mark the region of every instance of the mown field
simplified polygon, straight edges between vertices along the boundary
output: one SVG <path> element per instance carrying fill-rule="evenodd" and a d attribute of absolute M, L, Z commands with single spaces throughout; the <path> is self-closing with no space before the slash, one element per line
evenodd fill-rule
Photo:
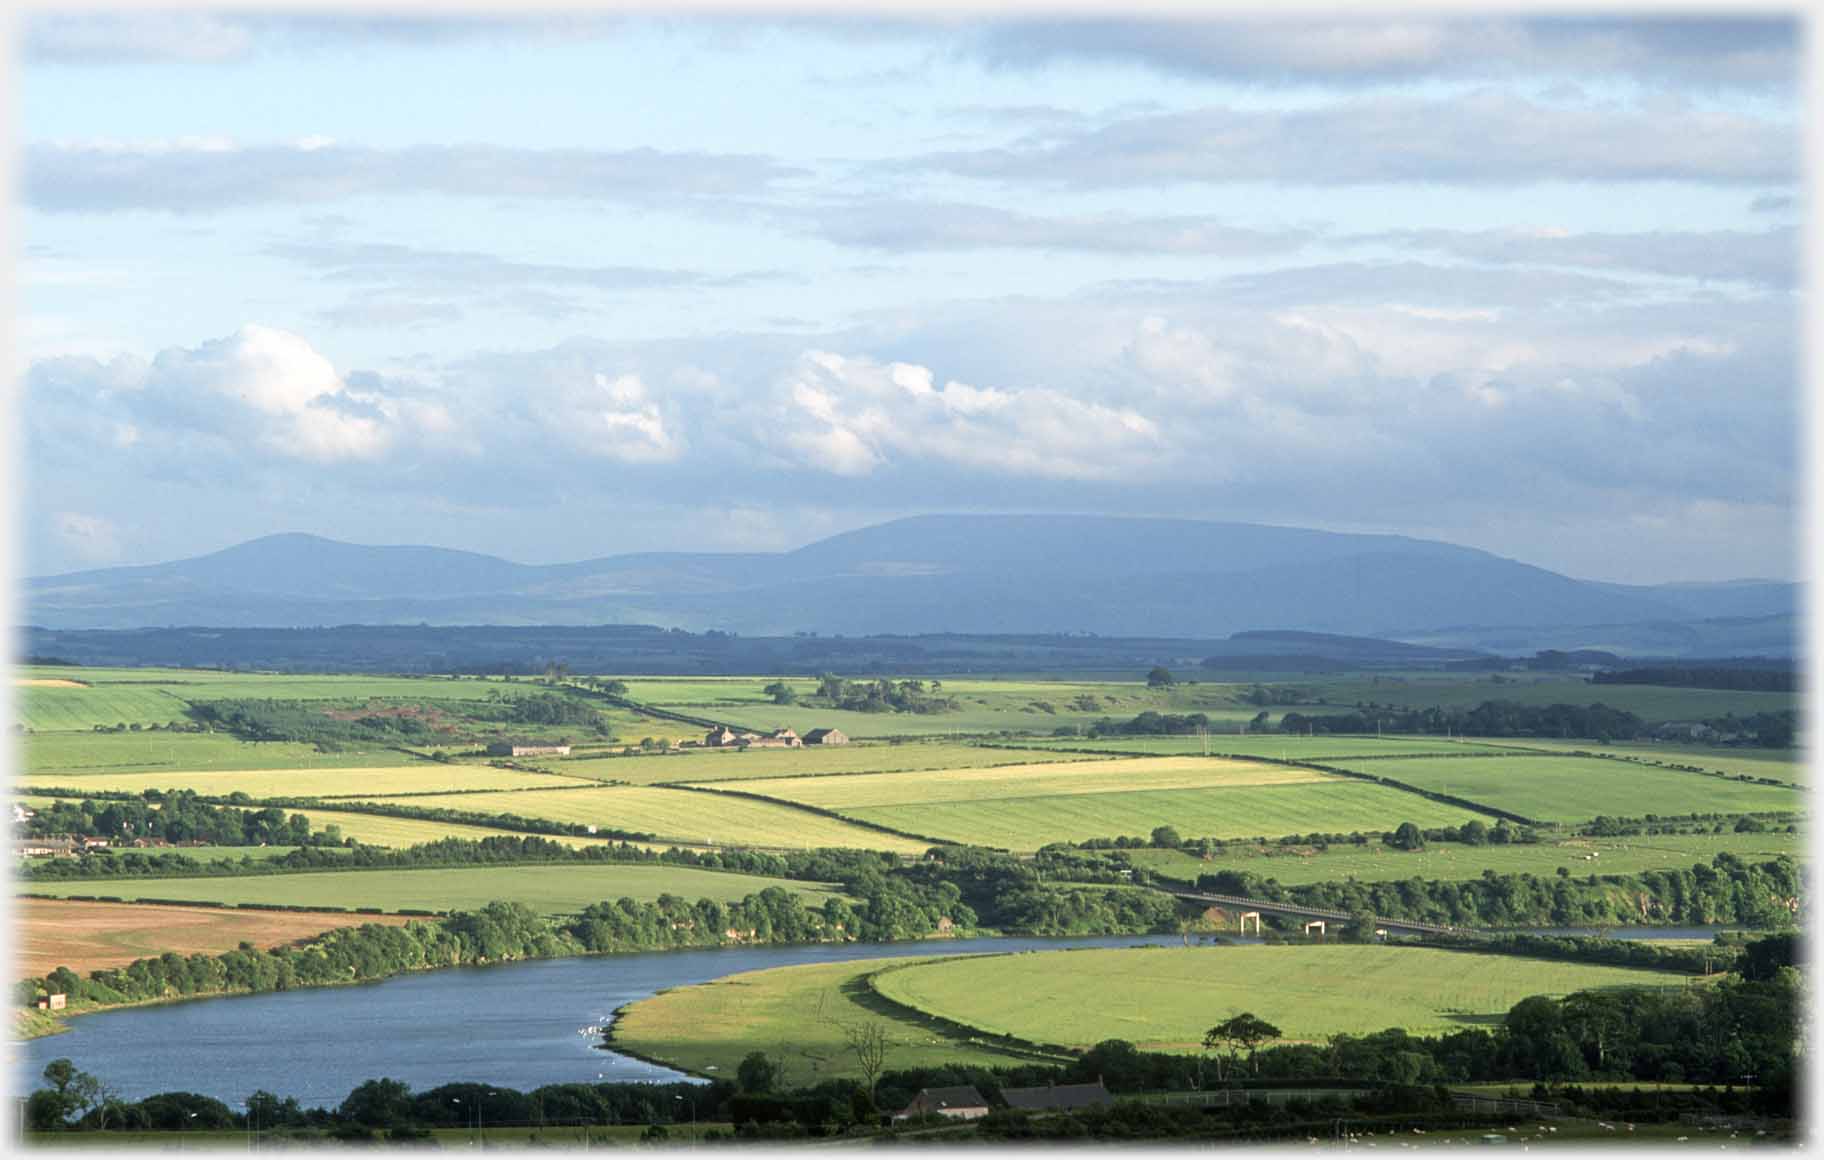
<path fill-rule="evenodd" d="M 777 968 L 728 976 L 714 982 L 662 992 L 624 1010 L 614 1024 L 611 1044 L 698 1074 L 731 1076 L 748 1053 L 760 1050 L 785 1065 L 789 1086 L 808 1086 L 831 1078 L 862 1078 L 853 1054 L 848 1048 L 841 1026 L 874 1022 L 886 1027 L 891 1040 L 886 1055 L 886 1068 L 894 1070 L 954 1063 L 1004 1067 L 1022 1061 L 1006 1054 L 947 1040 L 914 1021 L 884 1015 L 856 1001 L 865 992 L 862 977 L 884 965 L 878 961 L 848 961 Z"/>
<path fill-rule="evenodd" d="M 1435 753 L 1499 753 L 1505 751 L 1493 744 L 1428 737 L 1311 736 L 1271 733 L 1212 732 L 1207 735 L 1139 736 L 1112 736 L 1096 738 L 1037 738 L 1028 743 L 1032 748 L 1063 751 L 1078 750 L 1111 754 L 1178 755 L 1203 755 L 1207 746 L 1210 755 L 1322 761 L 1345 756 L 1375 757 Z"/>
<path fill-rule="evenodd" d="M 415 806 L 510 813 L 654 835 L 657 839 L 704 845 L 739 845 L 800 849 L 835 847 L 878 849 L 911 854 L 923 853 L 928 844 L 848 824 L 785 805 L 721 795 L 655 787 L 603 786 L 584 789 L 435 795 L 405 799 Z"/>
<path fill-rule="evenodd" d="M 1732 776 L 1744 773 L 1752 777 L 1766 777 L 1794 784 L 1806 784 L 1808 761 L 1803 750 L 1778 750 L 1695 744 L 1655 742 L 1612 742 L 1553 740 L 1525 738 L 1488 743 L 1509 751 L 1608 754 L 1640 761 L 1690 766 Z"/>
<path fill-rule="evenodd" d="M 376 907 L 387 910 L 475 910 L 494 900 L 518 901 L 550 915 L 574 913 L 591 904 L 628 897 L 647 902 L 667 893 L 690 899 L 709 898 L 728 903 L 773 886 L 798 895 L 811 907 L 840 892 L 831 885 L 672 866 L 562 864 L 369 871 L 359 870 L 217 878 L 113 879 L 99 881 L 35 882 L 24 885 L 34 894 L 107 896 L 130 900 L 146 898 L 238 904 L 243 902 L 335 908 Z"/>
<path fill-rule="evenodd" d="M 1495 675 L 1417 673 L 1400 676 L 1343 676 L 1269 682 L 1316 689 L 1330 706 L 1293 706 L 1295 710 L 1310 715 L 1339 712 L 1360 702 L 1415 708 L 1434 706 L 1471 708 L 1485 701 L 1506 701 L 1540 706 L 1558 703 L 1584 705 L 1598 703 L 1634 713 L 1650 723 L 1703 720 L 1733 713 L 1740 716 L 1799 708 L 1799 698 L 1793 694 L 1696 689 L 1640 685 L 1595 685 L 1578 676 L 1533 674 Z M 1275 719 L 1284 708 L 1274 707 Z"/>
<path fill-rule="evenodd" d="M 249 742 L 224 734 L 198 734 L 144 731 L 121 733 L 35 733 L 22 738 L 19 769 L 25 775 L 70 774 L 237 770 L 303 770 L 421 764 L 407 752 L 382 746 L 363 746 L 326 754 L 309 744 L 275 741 Z"/>
<path fill-rule="evenodd" d="M 1719 812 L 1794 811 L 1803 808 L 1803 797 L 1795 790 L 1650 767 L 1634 762 L 1552 755 L 1507 757 L 1344 759 L 1332 762 L 1341 767 L 1396 779 L 1417 788 L 1446 793 L 1543 821 L 1583 821 L 1601 815 L 1640 817 L 1648 813 L 1664 816 Z"/>
<path fill-rule="evenodd" d="M 1067 950 L 987 956 L 887 970 L 874 978 L 879 993 L 908 1006 L 983 1030 L 1041 1043 L 1086 1046 L 1117 1037 L 1156 1050 L 1197 1051 L 1206 1029 L 1239 1012 L 1250 1012 L 1278 1026 L 1288 1039 L 1314 1041 L 1338 1033 L 1360 1034 L 1392 1027 L 1432 1034 L 1498 1022 L 1520 998 L 1602 987 L 1684 985 L 1680 976 L 1632 969 L 1392 945 L 1333 945 L 1325 946 L 1249 946 Z"/>
<path fill-rule="evenodd" d="M 901 744 L 862 744 L 831 747 L 814 746 L 789 749 L 705 749 L 661 755 L 538 761 L 539 767 L 566 774 L 641 785 L 675 782 L 695 782 L 850 773 L 966 769 L 1040 761 L 1094 760 L 1070 754 L 984 747 L 966 744 L 912 742 Z"/>
<path fill-rule="evenodd" d="M 1014 764 L 986 768 L 725 782 L 718 786 L 840 811 L 860 808 L 942 802 L 964 802 L 1156 790 L 1203 788 L 1239 789 L 1245 787 L 1337 782 L 1335 777 L 1307 769 L 1200 757 L 1162 757 L 1158 758 L 1117 758 L 1066 763 Z"/>
<path fill-rule="evenodd" d="M 843 815 L 922 833 L 952 841 L 1023 851 L 1059 841 L 1080 841 L 1091 837 L 1147 836 L 1156 826 L 1171 825 L 1186 837 L 1271 837 L 1310 832 L 1387 831 L 1408 820 L 1425 827 L 1456 826 L 1481 815 L 1373 784 L 1337 779 L 1318 783 L 1252 786 L 1228 789 L 1174 789 L 881 806 L 842 810 Z"/>
<path fill-rule="evenodd" d="M 377 921 L 392 923 L 405 921 L 396 917 L 239 911 L 218 909 L 24 899 L 14 899 L 15 974 L 41 976 L 61 965 L 83 974 L 100 968 L 125 966 L 135 960 L 171 951 L 181 954 L 226 952 L 246 941 L 265 948 L 305 939 L 329 929 Z M 111 889 L 76 893 L 118 893 Z"/>
<path fill-rule="evenodd" d="M 185 789 L 212 796 L 243 792 L 252 797 L 328 797 L 417 795 L 425 793 L 527 790 L 576 787 L 585 783 L 578 779 L 480 766 L 425 763 L 408 766 L 298 770 L 224 770 L 82 775 L 26 773 L 25 780 L 31 785 L 78 789 L 87 792 L 140 792 L 150 789 Z"/>
<path fill-rule="evenodd" d="M 1246 871 L 1290 886 L 1353 879 L 1364 881 L 1400 881 L 1410 879 L 1466 880 L 1479 877 L 1486 868 L 1501 874 L 1554 875 L 1561 865 L 1575 874 L 1629 874 L 1649 870 L 1675 869 L 1712 861 L 1718 853 L 1727 852 L 1747 860 L 1765 860 L 1781 854 L 1801 856 L 1805 849 L 1804 835 L 1777 833 L 1741 834 L 1569 839 L 1535 844 L 1472 847 L 1449 843 L 1433 843 L 1421 851 L 1403 852 L 1374 841 L 1365 847 L 1333 846 L 1320 854 L 1310 847 L 1253 846 L 1224 848 L 1207 860 L 1175 850 L 1128 850 L 1125 854 L 1137 864 L 1184 882 L 1225 870 Z"/>

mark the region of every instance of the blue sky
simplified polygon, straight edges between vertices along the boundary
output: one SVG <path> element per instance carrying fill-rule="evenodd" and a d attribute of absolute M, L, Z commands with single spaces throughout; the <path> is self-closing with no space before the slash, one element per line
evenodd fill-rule
<path fill-rule="evenodd" d="M 27 25 L 20 78 L 20 278 L 26 568 L 35 573 L 190 556 L 274 530 L 472 548 L 532 563 L 667 548 L 789 548 L 832 532 L 919 511 L 1065 511 L 1201 517 L 1438 536 L 1585 577 L 1644 582 L 1796 573 L 1798 29 L 1792 22 L 1401 17 L 1241 23 L 592 17 L 454 22 L 205 14 L 39 16 Z"/>

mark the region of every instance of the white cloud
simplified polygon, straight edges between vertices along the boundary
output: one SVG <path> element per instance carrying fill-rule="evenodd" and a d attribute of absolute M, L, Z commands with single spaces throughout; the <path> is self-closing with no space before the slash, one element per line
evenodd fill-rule
<path fill-rule="evenodd" d="M 52 530 L 60 548 L 71 557 L 86 563 L 105 564 L 119 559 L 121 552 L 119 529 L 113 522 L 100 516 L 68 511 L 58 511 L 52 515 Z"/>

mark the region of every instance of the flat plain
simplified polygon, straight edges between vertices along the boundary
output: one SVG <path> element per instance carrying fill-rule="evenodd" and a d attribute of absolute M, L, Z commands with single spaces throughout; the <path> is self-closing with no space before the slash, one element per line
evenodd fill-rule
<path fill-rule="evenodd" d="M 654 835 L 655 839 L 705 845 L 748 845 L 773 848 L 845 847 L 921 854 L 930 844 L 852 825 L 787 805 L 710 793 L 658 787 L 603 786 L 592 788 L 436 795 L 399 799 L 415 806 L 506 813 Z M 354 808 L 354 801 L 337 803 Z"/>
<path fill-rule="evenodd" d="M 1096 837 L 1147 836 L 1157 826 L 1173 826 L 1185 837 L 1271 837 L 1310 832 L 1388 831 L 1409 820 L 1423 827 L 1457 826 L 1481 815 L 1405 792 L 1364 782 L 1336 778 L 1320 782 L 1217 788 L 1176 789 L 1044 796 L 847 808 L 842 815 L 959 842 L 1022 851 L 1061 841 L 1079 841 Z"/>
<path fill-rule="evenodd" d="M 1522 997 L 1607 987 L 1684 985 L 1684 977 L 1662 972 L 1393 945 L 1245 946 L 1046 951 L 975 957 L 881 972 L 875 979 L 876 990 L 896 1002 L 991 1033 L 1010 1034 L 1036 1043 L 1087 1046 L 1115 1037 L 1155 1050 L 1197 1051 L 1206 1029 L 1239 1012 L 1250 1012 L 1278 1026 L 1287 1039 L 1313 1041 L 1338 1033 L 1359 1034 L 1398 1026 L 1418 1035 L 1497 1023 Z"/>
<path fill-rule="evenodd" d="M 1025 1061 L 1007 1054 L 946 1039 L 913 1020 L 884 1015 L 856 1000 L 865 993 L 862 977 L 884 965 L 878 960 L 792 966 L 733 975 L 705 984 L 665 991 L 623 1010 L 613 1026 L 612 1044 L 702 1075 L 732 1077 L 744 1056 L 761 1050 L 785 1065 L 791 1086 L 807 1086 L 833 1078 L 860 1078 L 861 1073 L 845 1039 L 844 1026 L 881 1025 L 890 1037 L 886 1057 L 889 1070 L 956 1064 L 1007 1066 Z"/>
<path fill-rule="evenodd" d="M 1472 847 L 1451 843 L 1433 843 L 1418 851 L 1399 851 L 1375 840 L 1364 846 L 1332 846 L 1320 853 L 1310 846 L 1230 846 L 1205 859 L 1175 850 L 1136 849 L 1125 852 L 1134 863 L 1180 881 L 1193 882 L 1201 875 L 1241 870 L 1291 886 L 1333 881 L 1465 880 L 1480 877 L 1483 871 L 1551 876 L 1562 866 L 1576 876 L 1676 869 L 1711 862 L 1718 853 L 1728 852 L 1747 861 L 1762 861 L 1784 854 L 1800 857 L 1804 852 L 1804 837 L 1796 833 L 1728 833 L 1721 834 L 1644 836 L 1620 838 L 1572 838 L 1535 843 Z"/>
<path fill-rule="evenodd" d="M 1639 817 L 1651 813 L 1669 817 L 1688 814 L 1800 810 L 1804 799 L 1794 790 L 1608 759 L 1553 755 L 1507 757 L 1345 759 L 1334 762 L 1337 766 L 1390 778 L 1424 789 L 1445 793 L 1544 821 L 1578 822 L 1601 815 Z"/>

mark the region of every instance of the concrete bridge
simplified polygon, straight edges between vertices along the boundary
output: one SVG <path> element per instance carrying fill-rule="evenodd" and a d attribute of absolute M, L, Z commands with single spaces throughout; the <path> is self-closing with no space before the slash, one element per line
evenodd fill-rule
<path fill-rule="evenodd" d="M 1247 911 L 1287 915 L 1331 922 L 1350 922 L 1357 916 L 1348 912 L 1261 899 L 1184 890 L 1161 890 L 1182 899 Z M 1475 935 L 1483 932 L 1471 928 L 1373 916 L 1376 928 L 1434 934 Z"/>

